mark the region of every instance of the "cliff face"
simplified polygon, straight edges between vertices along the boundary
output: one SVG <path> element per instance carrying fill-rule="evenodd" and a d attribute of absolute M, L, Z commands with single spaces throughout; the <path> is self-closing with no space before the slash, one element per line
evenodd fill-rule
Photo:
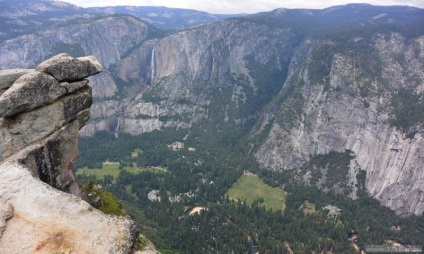
<path fill-rule="evenodd" d="M 218 120 L 233 123 L 239 122 L 260 110 L 261 106 L 246 108 L 248 104 L 255 104 L 259 97 L 271 97 L 272 95 L 263 93 L 267 89 L 276 89 L 282 85 L 274 82 L 257 84 L 251 75 L 249 65 L 263 66 L 267 64 L 270 69 L 283 75 L 292 49 L 290 47 L 293 40 L 293 35 L 289 30 L 277 28 L 269 29 L 262 25 L 246 21 L 231 20 L 176 33 L 160 40 L 149 41 L 123 59 L 116 67 L 118 76 L 128 84 L 136 84 L 154 86 L 144 93 L 133 96 L 128 93 L 130 99 L 117 102 L 109 101 L 106 106 L 102 106 L 103 102 L 94 105 L 93 115 L 98 116 L 108 115 L 108 120 L 117 115 L 115 128 L 108 130 L 125 132 L 137 135 L 166 127 L 188 128 L 195 124 L 210 118 L 208 108 L 215 107 L 226 108 L 227 116 L 220 111 Z M 90 122 L 82 131 L 82 135 L 90 135 L 99 130 L 105 130 L 104 120 L 99 122 L 95 116 L 94 121 Z"/>
<path fill-rule="evenodd" d="M 424 158 L 421 152 L 424 144 L 422 123 L 416 123 L 407 130 L 393 126 L 390 122 L 398 116 L 393 115 L 393 98 L 402 89 L 412 89 L 411 98 L 415 94 L 422 94 L 424 86 L 423 58 L 424 52 L 424 37 L 408 40 L 400 34 L 394 33 L 387 35 L 375 35 L 367 47 L 372 52 L 370 56 L 359 55 L 350 47 L 337 53 L 330 53 L 328 64 L 328 76 L 314 81 L 311 74 L 312 63 L 317 61 L 315 53 L 326 44 L 338 43 L 334 41 L 320 41 L 312 43 L 306 52 L 297 52 L 299 58 L 308 64 L 297 65 L 292 61 L 292 71 L 285 86 L 294 88 L 289 100 L 284 102 L 278 110 L 268 137 L 256 154 L 257 160 L 263 165 L 273 170 L 290 169 L 301 165 L 315 154 L 326 154 L 332 151 L 342 152 L 346 149 L 353 150 L 356 161 L 351 165 L 352 169 L 357 165 L 366 172 L 366 186 L 370 194 L 401 215 L 415 214 L 420 215 L 424 212 L 423 177 L 422 167 Z M 369 61 L 378 61 L 382 69 L 376 72 L 375 65 L 369 62 L 364 66 L 359 65 Z M 359 44 L 362 38 L 352 38 L 354 44 Z M 353 174 L 350 181 L 353 182 L 357 174 Z M 413 103 L 409 98 L 407 103 Z"/>
<path fill-rule="evenodd" d="M 0 253 L 51 253 L 55 252 L 78 253 L 117 253 L 129 253 L 138 235 L 135 223 L 126 218 L 106 215 L 95 209 L 83 200 L 87 197 L 76 181 L 72 171 L 74 163 L 78 155 L 77 138 L 78 132 L 89 118 L 92 99 L 91 89 L 86 78 L 103 70 L 96 57 L 73 58 L 65 54 L 60 54 L 42 63 L 34 70 L 18 70 L 0 71 L 1 87 L 7 89 L 0 97 L 0 187 L 0 202 L 2 206 L 0 210 Z"/>

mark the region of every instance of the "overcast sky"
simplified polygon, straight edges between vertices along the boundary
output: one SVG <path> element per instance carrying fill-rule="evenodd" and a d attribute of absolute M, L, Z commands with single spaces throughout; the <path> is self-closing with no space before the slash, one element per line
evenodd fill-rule
<path fill-rule="evenodd" d="M 215 14 L 226 13 L 255 13 L 263 11 L 269 11 L 278 8 L 304 8 L 319 9 L 337 5 L 341 5 L 354 2 L 355 3 L 367 3 L 375 5 L 404 5 L 424 8 L 424 0 L 62 0 L 82 7 L 88 7 L 111 6 L 121 5 L 152 6 L 164 6 L 168 7 L 192 9 L 204 11 Z"/>

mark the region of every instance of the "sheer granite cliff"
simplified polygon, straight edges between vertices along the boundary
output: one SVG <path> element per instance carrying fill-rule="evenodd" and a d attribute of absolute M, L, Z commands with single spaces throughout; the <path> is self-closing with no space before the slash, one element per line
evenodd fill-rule
<path fill-rule="evenodd" d="M 93 120 L 82 131 L 82 135 L 91 135 L 99 130 L 120 131 L 136 135 L 169 127 L 186 128 L 211 118 L 209 107 L 227 108 L 227 116 L 219 112 L 220 121 L 231 123 L 241 122 L 255 115 L 272 95 L 266 93 L 279 88 L 282 84 L 273 80 L 267 83 L 254 82 L 253 75 L 249 69 L 254 65 L 261 67 L 269 66 L 269 71 L 279 72 L 278 76 L 284 76 L 292 49 L 293 33 L 286 29 L 276 28 L 270 29 L 263 25 L 247 21 L 230 20 L 179 32 L 161 39 L 148 41 L 119 62 L 116 67 L 117 75 L 131 87 L 145 85 L 148 91 L 137 94 L 127 93 L 127 98 L 118 102 L 111 101 L 95 103 L 93 107 Z M 106 119 L 110 121 L 115 117 L 114 124 L 106 123 Z M 257 107 L 249 105 L 257 103 Z"/>
<path fill-rule="evenodd" d="M 326 154 L 332 151 L 342 152 L 348 149 L 354 152 L 355 159 L 351 166 L 350 182 L 354 183 L 358 173 L 357 166 L 366 171 L 366 186 L 370 194 L 401 215 L 421 215 L 424 211 L 424 173 L 422 169 L 424 162 L 422 151 L 424 147 L 423 124 L 418 121 L 407 129 L 392 125 L 398 115 L 394 114 L 393 98 L 402 89 L 412 89 L 410 96 L 422 96 L 424 85 L 424 36 L 409 40 L 397 32 L 386 35 L 378 34 L 373 36 L 367 45 L 359 48 L 363 53 L 354 50 L 354 46 L 360 44 L 364 38 L 351 38 L 351 46 L 338 51 L 324 52 L 329 56 L 327 76 L 323 75 L 318 79 L 313 79 L 312 69 L 317 61 L 317 51 L 328 45 L 336 47 L 338 42 L 328 40 L 311 42 L 305 47 L 300 49 L 291 64 L 291 73 L 285 84 L 286 89 L 292 88 L 288 100 L 278 105 L 270 132 L 256 155 L 257 160 L 263 165 L 273 170 L 291 169 L 301 165 L 317 154 Z M 299 60 L 307 64 L 297 64 Z M 288 91 L 284 89 L 279 96 Z M 409 98 L 407 103 L 413 103 Z"/>
<path fill-rule="evenodd" d="M 34 70 L 14 70 L 0 71 L 0 86 L 6 90 L 0 97 L 0 253 L 132 253 L 138 234 L 138 229 L 134 222 L 127 218 L 103 214 L 86 202 L 86 195 L 75 180 L 72 169 L 78 154 L 77 139 L 79 131 L 89 118 L 92 100 L 91 89 L 86 78 L 102 71 L 102 67 L 95 57 L 89 56 L 75 59 L 66 54 L 60 54 L 42 63 Z"/>

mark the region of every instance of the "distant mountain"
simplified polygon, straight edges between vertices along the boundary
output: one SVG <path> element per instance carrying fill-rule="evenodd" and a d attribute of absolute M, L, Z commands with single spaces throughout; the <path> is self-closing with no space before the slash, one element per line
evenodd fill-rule
<path fill-rule="evenodd" d="M 270 12 L 265 12 L 246 16 L 246 19 L 257 22 L 261 22 L 270 26 L 285 27 L 295 28 L 302 32 L 317 34 L 324 32 L 323 34 L 334 33 L 336 29 L 349 29 L 362 27 L 367 29 L 371 29 L 379 25 L 393 25 L 424 24 L 423 9 L 411 7 L 389 6 L 374 6 L 366 4 L 351 4 L 342 6 L 336 6 L 320 10 L 294 9 L 277 9 Z M 418 26 L 417 29 L 419 29 L 423 26 Z"/>
<path fill-rule="evenodd" d="M 244 16 L 244 14 L 223 15 L 221 14 L 210 14 L 205 12 L 194 10 L 162 7 L 144 6 L 117 6 L 115 7 L 102 7 L 88 8 L 88 10 L 108 15 L 115 14 L 123 14 L 135 16 L 161 29 L 173 30 L 186 29 L 202 24 L 220 20 L 227 18 Z"/>
<path fill-rule="evenodd" d="M 63 2 L 44 0 L 22 0 L 18 1 L 10 0 L 0 1 L 0 41 L 12 38 L 23 34 L 32 33 L 43 29 L 48 26 L 61 21 L 66 21 L 71 19 L 93 17 L 95 14 L 74 5 Z"/>
<path fill-rule="evenodd" d="M 108 7 L 82 8 L 65 2 L 45 0 L 24 0 L 20 1 L 8 0 L 2 0 L 0 3 L 0 42 L 17 36 L 43 30 L 48 26 L 75 19 L 84 19 L 118 14 L 129 15 L 139 18 L 161 29 L 170 30 L 187 29 L 198 25 L 231 17 L 236 17 L 243 16 L 243 14 L 227 15 L 216 15 L 194 10 L 169 8 L 165 7 L 154 7 L 126 6 Z"/>

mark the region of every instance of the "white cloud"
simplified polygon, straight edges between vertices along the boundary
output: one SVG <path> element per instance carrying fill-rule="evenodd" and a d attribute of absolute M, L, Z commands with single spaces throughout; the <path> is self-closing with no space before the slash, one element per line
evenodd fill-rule
<path fill-rule="evenodd" d="M 278 8 L 306 8 L 315 9 L 324 8 L 337 5 L 341 5 L 354 2 L 357 3 L 367 3 L 375 5 L 406 5 L 424 8 L 424 0 L 328 0 L 324 1 L 316 0 L 64 0 L 67 2 L 83 7 L 111 6 L 122 5 L 149 6 L 163 6 L 175 8 L 179 8 L 192 9 L 204 11 L 211 13 L 255 13 L 265 11 L 269 11 Z"/>

